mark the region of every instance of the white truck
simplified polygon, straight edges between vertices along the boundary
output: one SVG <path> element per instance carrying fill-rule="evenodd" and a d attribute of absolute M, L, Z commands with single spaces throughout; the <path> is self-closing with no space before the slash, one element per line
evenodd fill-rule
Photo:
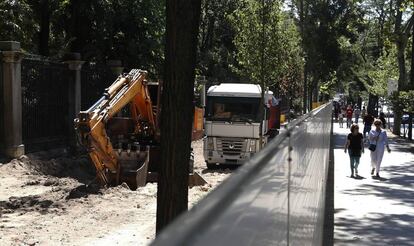
<path fill-rule="evenodd" d="M 212 168 L 218 164 L 240 165 L 247 159 L 260 150 L 260 121 L 263 120 L 263 145 L 267 143 L 268 136 L 264 134 L 268 132 L 268 126 L 269 110 L 271 102 L 276 102 L 271 91 L 265 92 L 265 101 L 267 105 L 263 105 L 264 109 L 264 118 L 260 120 L 261 86 L 256 84 L 241 84 L 222 83 L 222 84 L 213 86 L 208 89 L 206 101 L 205 121 L 204 156 L 208 168 Z"/>

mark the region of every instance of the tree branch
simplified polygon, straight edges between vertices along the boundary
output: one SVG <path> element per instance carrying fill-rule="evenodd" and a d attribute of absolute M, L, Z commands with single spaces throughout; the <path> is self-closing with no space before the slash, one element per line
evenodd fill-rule
<path fill-rule="evenodd" d="M 414 24 L 414 12 L 413 14 L 407 22 L 404 28 L 404 34 L 408 37 Z"/>

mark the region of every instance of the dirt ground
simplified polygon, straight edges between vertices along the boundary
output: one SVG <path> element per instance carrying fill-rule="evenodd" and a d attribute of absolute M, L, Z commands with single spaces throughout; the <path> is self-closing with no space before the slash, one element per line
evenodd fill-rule
<path fill-rule="evenodd" d="M 94 170 L 87 157 L 72 158 L 60 151 L 30 154 L 6 163 L 0 163 L 0 239 L 1 245 L 148 245 L 155 236 L 156 197 L 157 185 L 152 182 L 133 192 L 125 185 L 108 188 L 101 188 L 91 182 L 94 178 Z M 224 180 L 232 171 L 228 169 L 207 170 L 202 153 L 202 141 L 195 141 L 193 145 L 195 157 L 195 170 L 207 180 L 208 184 L 201 187 L 194 187 L 189 189 L 189 207 L 193 205 Z"/>

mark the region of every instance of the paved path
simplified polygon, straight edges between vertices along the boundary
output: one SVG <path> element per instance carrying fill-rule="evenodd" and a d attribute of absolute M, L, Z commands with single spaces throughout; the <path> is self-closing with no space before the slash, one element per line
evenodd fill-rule
<path fill-rule="evenodd" d="M 340 128 L 336 122 L 334 126 L 335 186 L 334 203 L 335 209 L 334 219 L 335 227 L 334 231 L 335 245 L 414 245 L 414 144 L 390 136 L 390 145 L 392 153 L 385 153 L 382 165 L 381 179 L 373 179 L 370 174 L 370 160 L 368 148 L 362 157 L 359 172 L 360 177 L 356 179 L 350 178 L 349 156 L 343 152 L 343 146 L 350 129 Z"/>

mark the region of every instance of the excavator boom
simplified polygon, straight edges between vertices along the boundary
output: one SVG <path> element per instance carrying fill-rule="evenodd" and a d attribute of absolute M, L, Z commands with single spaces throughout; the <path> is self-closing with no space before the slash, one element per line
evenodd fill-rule
<path fill-rule="evenodd" d="M 153 105 L 146 80 L 147 72 L 143 70 L 133 69 L 128 74 L 119 76 L 112 85 L 107 88 L 101 98 L 91 107 L 88 110 L 79 112 L 79 116 L 75 121 L 75 127 L 81 144 L 85 146 L 96 169 L 98 177 L 102 184 L 109 185 L 117 185 L 121 182 L 125 182 L 129 185 L 131 189 L 135 189 L 139 186 L 145 185 L 149 163 L 153 163 L 159 160 L 159 131 L 156 113 L 160 111 L 157 106 Z M 197 173 L 195 178 L 190 175 L 193 185 L 201 185 L 206 183 Z M 153 177 L 154 173 L 148 176 Z M 122 116 L 127 114 L 127 118 Z"/>

